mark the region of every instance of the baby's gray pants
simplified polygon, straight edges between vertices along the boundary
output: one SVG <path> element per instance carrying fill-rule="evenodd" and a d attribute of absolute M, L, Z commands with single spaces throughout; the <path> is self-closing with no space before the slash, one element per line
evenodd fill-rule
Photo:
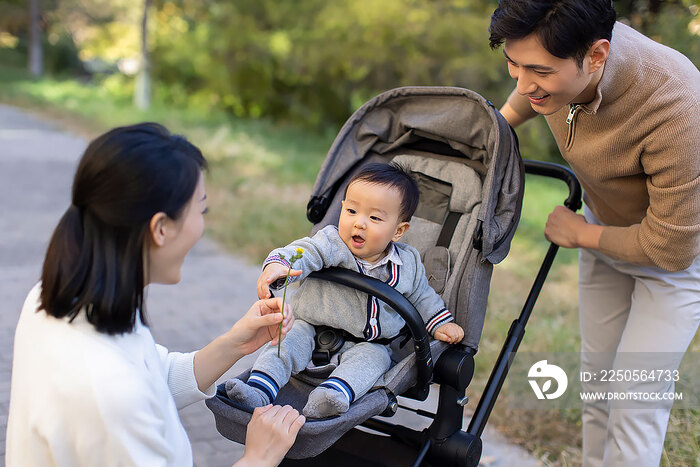
<path fill-rule="evenodd" d="M 267 345 L 254 364 L 252 370 L 262 371 L 274 379 L 280 388 L 288 382 L 291 375 L 298 373 L 305 369 L 311 359 L 315 344 L 314 340 L 315 330 L 312 325 L 300 319 L 296 319 L 294 325 L 283 340 L 281 347 L 281 359 L 277 354 L 277 346 Z M 368 342 L 355 343 L 346 341 L 340 351 L 339 365 L 328 378 L 339 378 L 346 382 L 353 390 L 355 400 L 364 395 L 389 368 L 391 361 L 387 347 L 379 344 Z"/>

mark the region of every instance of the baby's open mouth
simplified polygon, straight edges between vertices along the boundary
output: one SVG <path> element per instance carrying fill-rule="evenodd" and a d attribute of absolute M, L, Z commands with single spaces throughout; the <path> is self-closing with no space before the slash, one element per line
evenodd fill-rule
<path fill-rule="evenodd" d="M 357 244 L 362 244 L 364 243 L 364 239 L 361 236 L 355 235 L 352 237 L 353 242 Z"/>

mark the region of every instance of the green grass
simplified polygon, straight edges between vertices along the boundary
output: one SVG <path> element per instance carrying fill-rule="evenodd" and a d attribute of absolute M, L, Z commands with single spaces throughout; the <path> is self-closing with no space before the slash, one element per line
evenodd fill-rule
<path fill-rule="evenodd" d="M 211 165 L 206 184 L 211 208 L 207 220 L 207 233 L 231 251 L 245 257 L 253 263 L 259 262 L 271 249 L 308 233 L 310 226 L 305 217 L 305 207 L 314 179 L 335 134 L 318 134 L 290 126 L 280 126 L 264 120 L 240 120 L 221 113 L 171 107 L 159 101 L 147 113 L 134 110 L 127 95 L 113 79 L 97 85 L 68 80 L 29 80 L 23 70 L 0 65 L 0 101 L 39 111 L 68 128 L 90 138 L 113 126 L 148 120 L 161 122 L 174 131 L 183 133 L 202 149 Z M 475 379 L 468 391 L 475 406 L 512 321 L 519 313 L 548 245 L 542 233 L 548 213 L 568 196 L 563 182 L 527 176 L 522 219 L 508 258 L 495 268 L 489 299 L 488 315 L 476 364 Z M 561 249 L 534 310 L 520 351 L 577 352 L 579 345 L 577 301 L 577 255 L 575 250 Z M 581 464 L 580 411 L 575 409 L 563 411 L 517 410 L 508 407 L 509 394 L 505 391 L 499 399 L 489 422 L 541 459 L 544 465 L 568 466 Z M 691 466 L 700 464 L 700 415 L 697 410 L 672 410 L 662 466 Z M 700 338 L 696 337 L 689 350 L 700 351 Z"/>

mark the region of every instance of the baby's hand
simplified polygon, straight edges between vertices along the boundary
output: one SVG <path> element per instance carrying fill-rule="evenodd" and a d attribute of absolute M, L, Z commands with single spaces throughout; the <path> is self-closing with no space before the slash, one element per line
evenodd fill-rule
<path fill-rule="evenodd" d="M 449 322 L 437 328 L 437 329 L 434 333 L 434 338 L 438 340 L 446 342 L 452 344 L 460 342 L 464 336 L 464 331 L 460 326 L 453 322 Z"/>
<path fill-rule="evenodd" d="M 280 278 L 284 278 L 287 274 L 289 268 L 279 263 L 269 263 L 263 270 L 257 281 L 257 292 L 260 299 L 270 298 L 271 296 L 269 289 L 270 284 Z M 291 269 L 290 276 L 297 276 L 302 274 L 302 270 Z"/>

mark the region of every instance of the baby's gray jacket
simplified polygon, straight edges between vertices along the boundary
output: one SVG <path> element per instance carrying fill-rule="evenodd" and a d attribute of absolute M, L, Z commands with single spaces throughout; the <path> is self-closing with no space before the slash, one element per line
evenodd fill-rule
<path fill-rule="evenodd" d="M 295 317 L 315 325 L 324 325 L 347 331 L 355 337 L 370 341 L 380 338 L 389 338 L 397 336 L 405 323 L 396 311 L 374 297 L 362 292 L 326 281 L 307 277 L 311 272 L 330 267 L 340 267 L 363 273 L 360 264 L 340 237 L 337 227 L 331 225 L 320 230 L 312 237 L 306 237 L 295 241 L 285 247 L 273 250 L 263 264 L 263 268 L 271 263 L 280 263 L 289 266 L 287 259 L 293 256 L 297 248 L 304 248 L 303 257 L 294 263 L 293 268 L 302 270 L 302 275 L 289 278 L 289 281 L 303 281 L 291 300 Z M 390 274 L 387 283 L 407 298 L 421 315 L 431 337 L 438 327 L 454 319 L 439 295 L 429 286 L 419 252 L 409 245 L 396 242 L 394 245 L 401 261 L 389 261 Z"/>

